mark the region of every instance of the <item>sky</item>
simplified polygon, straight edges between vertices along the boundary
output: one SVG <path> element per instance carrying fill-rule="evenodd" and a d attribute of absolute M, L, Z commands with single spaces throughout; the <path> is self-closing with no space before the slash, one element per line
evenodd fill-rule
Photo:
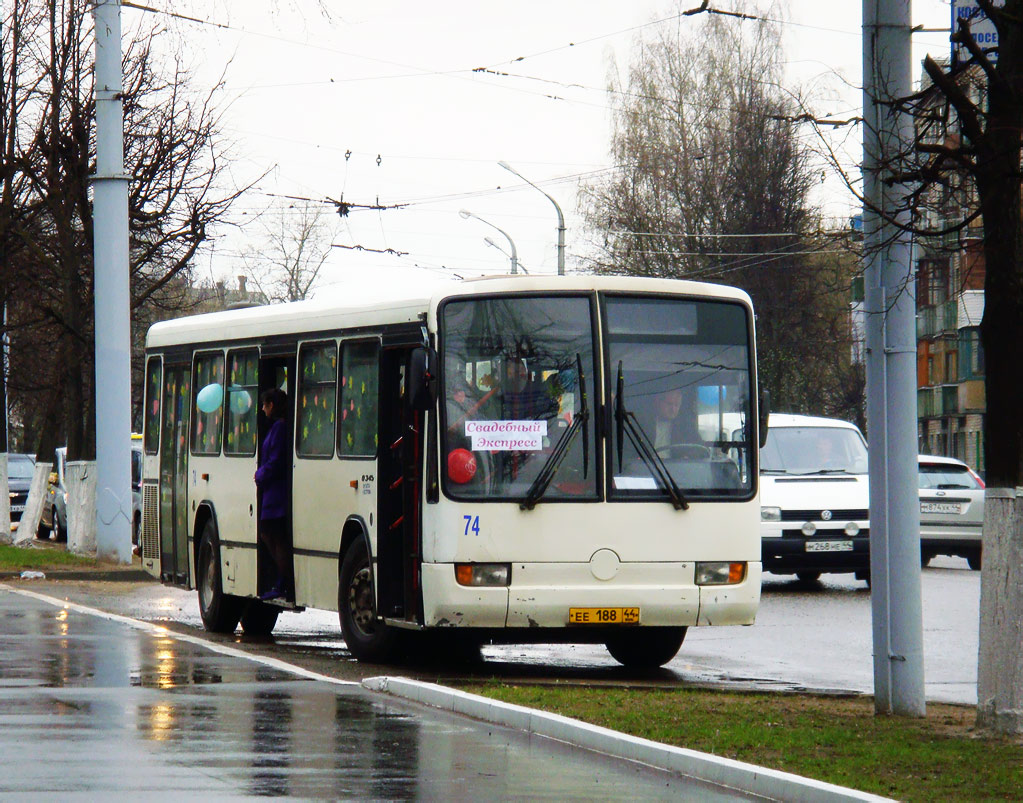
<path fill-rule="evenodd" d="M 149 0 L 148 11 L 125 7 L 123 30 L 159 23 L 180 35 L 201 87 L 223 81 L 224 134 L 231 144 L 233 179 L 241 186 L 260 179 L 235 207 L 234 218 L 243 224 L 285 197 L 389 207 L 380 210 L 354 208 L 344 220 L 331 214 L 333 247 L 317 284 L 321 292 L 375 280 L 410 281 L 423 274 L 468 276 L 509 271 L 510 236 L 522 265 L 531 273 L 557 272 L 557 211 L 540 191 L 497 164 L 503 160 L 554 199 L 565 214 L 568 272 L 595 248 L 579 212 L 579 186 L 610 171 L 611 101 L 604 90 L 613 71 L 626 74 L 637 38 L 669 26 L 697 29 L 671 0 L 518 0 L 515 4 L 457 0 L 362 0 Z M 810 0 L 748 1 L 748 9 L 782 22 L 786 81 L 812 98 L 816 115 L 849 117 L 859 113 L 861 60 L 860 2 Z M 242 254 L 262 244 L 258 223 L 221 230 L 196 267 L 197 278 L 232 280 L 243 268 Z M 842 221 L 855 212 L 852 198 L 832 176 L 814 196 L 827 220 Z M 913 0 L 913 23 L 928 28 L 948 28 L 948 0 Z M 921 33 L 914 36 L 914 75 L 925 53 L 948 56 L 948 33 Z M 844 133 L 853 165 L 861 133 Z M 716 0 L 711 7 L 730 8 L 733 0 Z"/>

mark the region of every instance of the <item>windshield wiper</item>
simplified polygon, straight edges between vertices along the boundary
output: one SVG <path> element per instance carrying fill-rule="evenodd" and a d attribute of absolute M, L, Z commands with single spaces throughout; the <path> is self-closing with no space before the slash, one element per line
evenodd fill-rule
<path fill-rule="evenodd" d="M 577 370 L 577 380 L 580 396 L 580 410 L 573 418 L 572 423 L 544 464 L 528 490 L 519 508 L 525 510 L 532 510 L 548 489 L 577 433 L 582 430 L 583 446 L 583 474 L 584 480 L 588 475 L 589 451 L 589 431 L 587 425 L 589 414 L 584 375 L 580 356 L 577 352 L 576 356 Z"/>
<path fill-rule="evenodd" d="M 817 475 L 840 474 L 851 474 L 854 473 L 844 468 L 832 468 L 828 469 L 822 469 L 805 472 L 801 472 L 799 476 Z"/>
<path fill-rule="evenodd" d="M 673 476 L 633 413 L 626 409 L 624 401 L 624 386 L 623 363 L 620 359 L 618 367 L 615 405 L 618 470 L 620 474 L 622 469 L 624 438 L 626 434 L 647 468 L 661 483 L 669 495 L 671 503 L 676 510 L 686 510 L 690 506 L 675 482 Z"/>

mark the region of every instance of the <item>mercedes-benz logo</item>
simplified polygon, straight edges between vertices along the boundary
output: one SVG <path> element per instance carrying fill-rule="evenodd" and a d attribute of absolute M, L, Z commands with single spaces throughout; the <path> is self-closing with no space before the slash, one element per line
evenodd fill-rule
<path fill-rule="evenodd" d="M 821 519 L 825 521 L 831 521 L 833 514 L 831 510 L 823 510 L 821 513 Z"/>

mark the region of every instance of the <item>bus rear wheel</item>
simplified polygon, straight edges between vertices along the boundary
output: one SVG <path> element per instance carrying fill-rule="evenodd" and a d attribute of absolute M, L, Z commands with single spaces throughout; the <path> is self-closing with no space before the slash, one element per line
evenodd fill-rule
<path fill-rule="evenodd" d="M 377 618 L 375 604 L 375 592 L 368 550 L 363 539 L 357 539 L 345 552 L 340 569 L 338 593 L 338 609 L 339 621 L 343 637 L 350 652 L 357 660 L 372 663 L 386 663 L 398 657 L 400 634 Z"/>
<path fill-rule="evenodd" d="M 223 593 L 220 570 L 219 541 L 215 523 L 211 519 L 205 524 L 201 538 L 197 566 L 197 588 L 201 618 L 207 631 L 219 633 L 233 633 L 237 626 L 242 613 L 243 599 Z"/>
<path fill-rule="evenodd" d="M 658 628 L 635 628 L 624 630 L 607 641 L 605 645 L 612 657 L 624 666 L 631 669 L 653 669 L 663 666 L 673 659 L 678 652 L 684 640 L 687 631 L 687 627 L 660 627 Z"/>

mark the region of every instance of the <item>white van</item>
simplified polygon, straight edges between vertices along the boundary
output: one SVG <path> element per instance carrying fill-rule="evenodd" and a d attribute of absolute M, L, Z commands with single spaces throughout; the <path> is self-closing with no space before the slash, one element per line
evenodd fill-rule
<path fill-rule="evenodd" d="M 838 419 L 786 414 L 770 414 L 766 445 L 760 451 L 760 477 L 762 556 L 764 570 L 777 574 L 796 574 L 801 581 L 809 582 L 818 579 L 822 573 L 855 573 L 857 579 L 869 580 L 869 504 L 867 446 L 863 435 L 855 425 Z"/>

